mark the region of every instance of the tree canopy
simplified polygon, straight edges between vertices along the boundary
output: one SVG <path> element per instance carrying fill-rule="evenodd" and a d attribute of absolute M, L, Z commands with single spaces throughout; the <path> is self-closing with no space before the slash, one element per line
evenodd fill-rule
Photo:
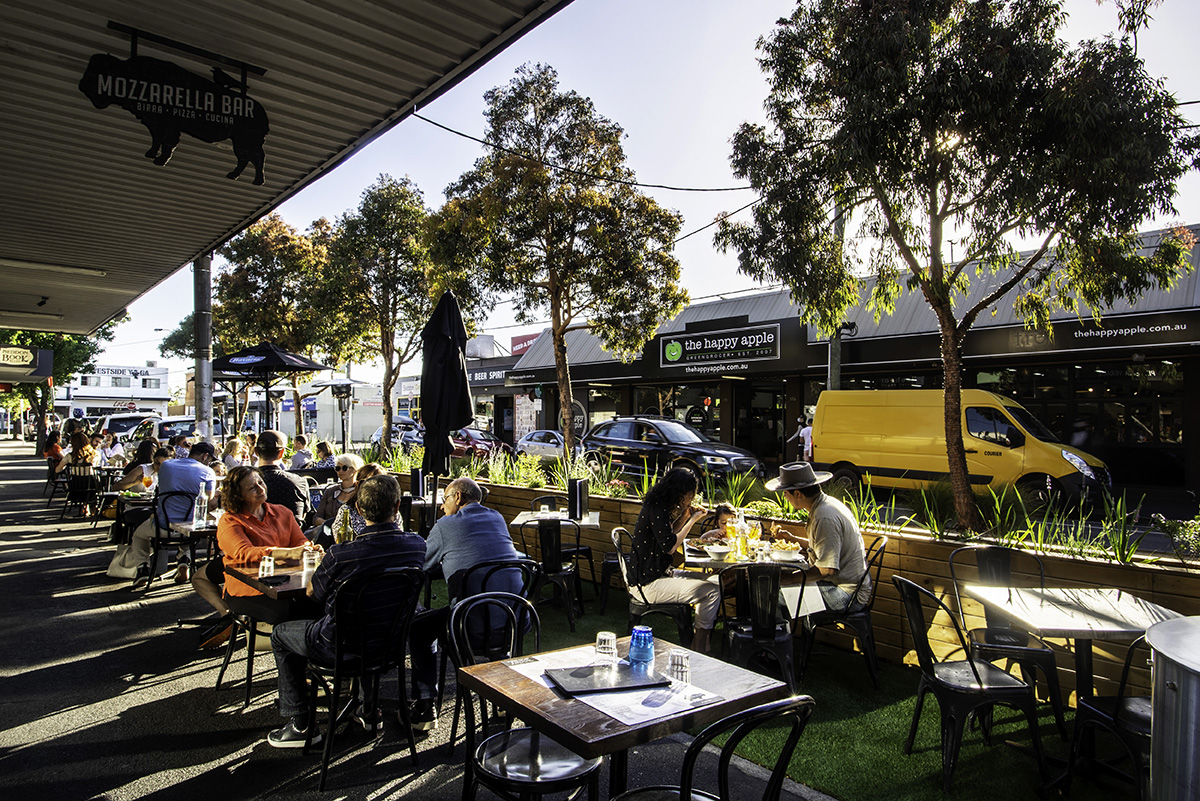
<path fill-rule="evenodd" d="M 445 192 L 449 200 L 437 215 L 433 241 L 437 260 L 471 276 L 482 306 L 489 309 L 502 295 L 512 299 L 516 319 L 524 324 L 549 317 L 556 363 L 559 395 L 569 447 L 574 438 L 571 389 L 565 335 L 572 328 L 589 328 L 610 352 L 626 360 L 638 354 L 660 323 L 676 314 L 687 301 L 687 292 L 679 285 L 680 267 L 670 250 L 681 226 L 681 217 L 637 191 L 621 143 L 624 133 L 619 125 L 599 114 L 590 99 L 559 88 L 557 71 L 546 65 L 524 65 L 507 85 L 494 88 L 485 93 L 488 151 Z"/>
<path fill-rule="evenodd" d="M 722 221 L 714 240 L 719 248 L 737 251 L 740 271 L 761 280 L 780 280 L 788 284 L 805 320 L 826 334 L 836 330 L 848 309 L 863 302 L 878 315 L 890 312 L 902 291 L 920 292 L 936 316 L 942 339 L 949 467 L 960 524 L 976 523 L 963 451 L 960 420 L 961 344 L 977 317 L 1002 302 L 1012 303 L 1028 325 L 1049 329 L 1049 315 L 1056 307 L 1097 316 L 1119 298 L 1134 300 L 1153 287 L 1169 288 L 1187 264 L 1191 238 L 1181 229 L 1144 249 L 1137 227 L 1155 214 L 1171 215 L 1175 184 L 1197 158 L 1197 138 L 1187 134 L 1174 97 L 1146 71 L 1127 35 L 1068 45 L 1057 36 L 1065 20 L 1060 0 L 801 0 L 795 12 L 760 42 L 761 64 L 769 79 L 768 125 L 743 124 L 733 137 L 732 167 L 763 196 L 749 222 Z M 846 246 L 837 232 L 845 219 L 853 219 L 859 236 Z M 987 289 L 973 305 L 965 302 L 971 281 L 985 281 Z M 1016 237 L 1033 238 L 1037 245 L 1023 256 L 1012 243 Z"/>

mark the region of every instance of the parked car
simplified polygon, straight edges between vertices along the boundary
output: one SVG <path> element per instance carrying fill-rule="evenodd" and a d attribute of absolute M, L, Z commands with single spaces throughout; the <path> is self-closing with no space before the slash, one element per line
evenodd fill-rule
<path fill-rule="evenodd" d="M 152 416 L 142 420 L 123 441 L 136 443 L 151 437 L 158 439 L 160 443 L 164 444 L 172 438 L 182 434 L 190 436 L 195 435 L 196 423 L 194 416 L 174 416 L 164 417 Z M 222 426 L 220 418 L 213 418 L 213 437 L 218 438 L 223 436 Z"/>
<path fill-rule="evenodd" d="M 699 475 L 708 474 L 722 476 L 732 472 L 751 472 L 761 477 L 765 475 L 764 467 L 757 457 L 745 449 L 713 440 L 689 424 L 672 418 L 640 415 L 618 418 L 598 424 L 585 434 L 581 442 L 585 460 L 598 463 L 605 458 L 611 459 L 613 465 L 626 472 L 640 474 L 648 471 L 660 474 L 676 466 L 688 467 Z"/>
<path fill-rule="evenodd" d="M 99 419 L 98 428 L 92 429 L 103 434 L 112 433 L 118 441 L 126 441 L 130 433 L 143 421 L 156 416 L 152 413 L 145 412 L 113 413 Z"/>
<path fill-rule="evenodd" d="M 471 454 L 485 458 L 498 450 L 511 456 L 514 452 L 511 446 L 501 440 L 490 432 L 472 428 L 462 428 L 450 435 L 454 446 L 453 456 L 459 457 Z"/>
<path fill-rule="evenodd" d="M 564 439 L 561 432 L 553 430 L 536 430 L 528 433 L 517 442 L 515 450 L 519 454 L 528 453 L 538 457 L 544 462 L 562 458 L 564 450 Z M 574 455 L 578 456 L 581 451 L 581 445 L 577 440 L 574 450 Z"/>
<path fill-rule="evenodd" d="M 423 445 L 424 428 L 419 422 L 406 415 L 395 415 L 393 419 L 391 442 L 392 448 L 399 447 L 406 451 L 415 446 Z M 378 445 L 382 439 L 384 429 L 381 425 L 372 435 L 370 440 L 373 445 Z"/>

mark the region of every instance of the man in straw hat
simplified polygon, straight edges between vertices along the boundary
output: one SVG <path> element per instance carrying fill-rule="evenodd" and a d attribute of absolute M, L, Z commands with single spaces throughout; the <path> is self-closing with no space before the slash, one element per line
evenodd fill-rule
<path fill-rule="evenodd" d="M 808 462 L 793 462 L 781 466 L 779 476 L 766 483 L 767 490 L 781 492 L 794 508 L 808 512 L 809 561 L 812 566 L 806 572 L 808 579 L 816 581 L 827 609 L 842 611 L 865 604 L 870 596 L 870 578 L 864 581 L 858 598 L 852 597 L 859 579 L 867 572 L 864 544 L 857 522 L 845 504 L 823 492 L 820 486 L 833 476 L 829 472 L 815 471 Z"/>

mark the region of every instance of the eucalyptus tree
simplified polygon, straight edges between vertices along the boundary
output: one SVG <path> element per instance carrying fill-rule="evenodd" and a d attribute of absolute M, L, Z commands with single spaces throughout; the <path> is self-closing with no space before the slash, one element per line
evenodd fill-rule
<path fill-rule="evenodd" d="M 599 114 L 590 99 L 560 88 L 556 70 L 546 65 L 524 65 L 509 83 L 485 93 L 488 151 L 446 191 L 448 200 L 436 217 L 433 235 L 438 262 L 472 278 L 480 306 L 489 309 L 501 296 L 511 298 L 517 321 L 529 323 L 548 317 L 567 449 L 574 443 L 572 396 L 566 335 L 571 329 L 588 328 L 616 357 L 628 360 L 637 355 L 662 322 L 676 314 L 688 299 L 679 282 L 681 268 L 670 252 L 682 219 L 638 190 L 621 143 L 624 133 L 619 125 Z"/>
<path fill-rule="evenodd" d="M 919 292 L 935 315 L 941 337 L 949 470 L 960 525 L 979 524 L 967 473 L 961 430 L 961 345 L 978 316 L 1010 303 L 1027 325 L 1049 330 L 1049 316 L 1056 307 L 1097 317 L 1117 299 L 1135 300 L 1152 287 L 1169 288 L 1186 267 L 1192 239 L 1180 228 L 1146 249 L 1136 231 L 1153 214 L 1171 215 L 1176 182 L 1194 164 L 1198 142 L 1185 129 L 1174 97 L 1146 71 L 1133 46 L 1131 33 L 1068 45 L 1058 37 L 1065 20 L 1061 0 L 803 0 L 760 44 L 760 63 L 769 80 L 768 125 L 743 124 L 733 137 L 732 165 L 762 194 L 749 222 L 722 221 L 714 240 L 719 248 L 737 251 L 740 270 L 751 277 L 787 282 L 805 320 L 827 335 L 838 328 L 847 310 L 863 301 L 878 315 L 891 312 L 901 291 Z M 837 232 L 847 217 L 855 220 L 865 246 L 845 248 Z M 986 282 L 975 302 L 966 302 L 971 282 Z M 1014 236 L 1035 241 L 1031 252 L 1018 253 Z"/>

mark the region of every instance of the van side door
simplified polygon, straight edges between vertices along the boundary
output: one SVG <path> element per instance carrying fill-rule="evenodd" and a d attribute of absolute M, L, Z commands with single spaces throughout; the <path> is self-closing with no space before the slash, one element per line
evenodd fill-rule
<path fill-rule="evenodd" d="M 995 489 L 1014 482 L 1023 474 L 1024 454 L 1022 449 L 1025 439 L 1024 435 L 1000 409 L 986 407 L 968 407 L 964 412 L 965 422 L 964 445 L 968 467 L 973 484 L 989 484 Z"/>

